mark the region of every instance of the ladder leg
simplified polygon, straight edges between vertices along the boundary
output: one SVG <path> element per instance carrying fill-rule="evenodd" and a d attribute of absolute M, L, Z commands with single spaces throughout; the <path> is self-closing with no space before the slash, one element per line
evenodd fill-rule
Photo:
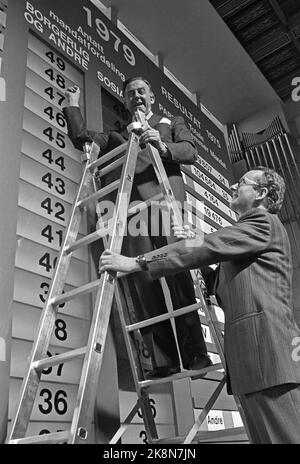
<path fill-rule="evenodd" d="M 199 430 L 201 425 L 207 416 L 209 412 L 212 408 L 215 402 L 219 396 L 225 384 L 226 379 L 225 375 L 223 378 L 204 407 L 201 413 L 193 426 L 186 437 L 183 443 L 186 444 L 190 444 Z"/>
<path fill-rule="evenodd" d="M 134 332 L 130 335 L 126 329 L 126 321 L 124 313 L 124 308 L 127 308 L 126 314 L 131 313 L 135 310 L 134 309 L 126 277 L 121 279 L 125 290 L 126 299 L 118 287 L 116 292 L 117 304 L 121 326 L 127 351 L 135 386 L 142 412 L 142 415 L 148 440 L 150 442 L 158 437 L 155 423 L 151 408 L 149 396 L 147 390 L 139 387 L 138 381 L 143 379 L 143 372 L 135 341 Z M 128 310 L 128 306 L 132 307 Z"/>
<path fill-rule="evenodd" d="M 250 443 L 252 442 L 250 433 L 248 427 L 248 426 L 243 409 L 242 408 L 239 398 L 235 395 L 234 396 L 235 402 L 237 406 L 238 410 L 239 413 L 244 427 Z"/>
<path fill-rule="evenodd" d="M 104 348 L 113 298 L 115 285 L 115 278 L 106 271 L 102 276 L 96 300 L 86 354 L 83 366 L 71 428 L 71 432 L 70 443 L 81 443 L 86 441 L 89 431 L 93 414 L 95 400 L 99 374 L 101 369 Z M 137 156 L 139 148 L 137 135 L 131 134 L 127 148 L 125 162 L 123 167 L 113 220 L 112 232 L 109 241 L 109 250 L 120 253 L 127 220 L 127 213 L 134 175 Z"/>
<path fill-rule="evenodd" d="M 140 407 L 139 400 L 138 400 L 135 405 L 132 409 L 128 415 L 125 419 L 124 422 L 115 434 L 109 443 L 110 444 L 117 444 L 117 443 L 123 435 L 127 429 L 131 422 L 134 417 L 138 411 Z"/>
<path fill-rule="evenodd" d="M 126 277 L 123 277 L 115 286 L 115 297 L 123 336 L 130 365 L 136 392 L 137 392 L 138 400 L 136 405 L 125 420 L 123 425 L 119 429 L 111 441 L 111 443 L 116 443 L 124 433 L 128 425 L 134 417 L 140 407 L 142 411 L 142 415 L 148 440 L 151 444 L 152 439 L 158 438 L 155 422 L 153 416 L 148 393 L 146 389 L 141 390 L 137 381 L 144 379 L 143 369 L 137 351 L 135 332 L 128 333 L 126 329 L 126 323 L 130 323 L 129 322 L 129 318 L 134 318 L 134 320 L 130 322 L 135 322 L 135 313 L 134 307 Z M 98 219 L 97 227 L 101 227 L 103 223 L 99 210 L 96 208 Z M 103 237 L 103 242 L 106 249 L 108 246 L 108 241 L 106 237 Z M 93 182 L 94 190 L 96 191 L 98 187 L 93 176 Z"/>
<path fill-rule="evenodd" d="M 211 333 L 217 348 L 218 353 L 220 358 L 225 371 L 226 369 L 226 362 L 224 352 L 224 341 L 223 336 L 216 314 L 214 306 L 210 298 L 206 299 L 203 295 L 199 279 L 202 279 L 201 273 L 198 269 L 198 271 L 192 271 L 195 279 L 196 287 L 196 295 L 201 300 L 202 308 L 206 316 Z M 244 427 L 247 435 L 250 441 L 250 436 L 245 416 L 238 397 L 234 395 L 234 399 Z"/>
<path fill-rule="evenodd" d="M 20 396 L 16 412 L 12 424 L 11 432 L 8 438 L 8 442 L 13 439 L 23 437 L 26 432 L 40 380 L 41 372 L 32 367 L 33 363 L 37 360 L 45 357 L 55 323 L 57 308 L 53 307 L 52 301 L 54 297 L 62 293 L 66 279 L 69 266 L 72 254 L 64 255 L 64 249 L 74 242 L 78 234 L 82 212 L 76 205 L 80 199 L 88 194 L 91 176 L 86 164 L 71 214 L 59 256 L 50 287 L 47 301 L 42 312 L 37 332 L 37 336 L 32 348 L 30 357 L 20 391 Z M 97 146 L 92 149 L 98 153 Z"/>
<path fill-rule="evenodd" d="M 138 400 L 136 405 L 125 420 L 123 425 L 119 429 L 113 438 L 110 443 L 115 443 L 119 440 L 126 430 L 128 425 L 134 417 L 140 406 L 147 436 L 150 443 L 152 439 L 157 438 L 157 432 L 155 422 L 153 416 L 148 393 L 145 389 L 142 393 L 137 381 L 144 379 L 141 363 L 137 351 L 135 332 L 128 333 L 126 329 L 126 318 L 128 319 L 127 323 L 129 323 L 129 315 L 135 319 L 135 314 L 134 307 L 126 276 L 116 283 L 115 290 L 115 296 L 120 323 L 127 352 L 133 377 L 136 393 L 137 391 Z M 98 221 L 98 226 L 101 227 L 102 221 L 97 209 Z M 107 237 L 104 237 L 103 242 L 106 249 L 108 245 Z M 94 189 L 97 190 L 97 186 L 94 181 Z M 136 322 L 134 320 L 130 322 Z"/>

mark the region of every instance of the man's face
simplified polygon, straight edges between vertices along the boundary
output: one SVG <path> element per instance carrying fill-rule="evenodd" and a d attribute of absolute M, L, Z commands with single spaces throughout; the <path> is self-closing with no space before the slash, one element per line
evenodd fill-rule
<path fill-rule="evenodd" d="M 133 115 L 136 110 L 139 110 L 143 112 L 147 115 L 151 111 L 151 107 L 154 101 L 154 95 L 147 83 L 142 80 L 136 80 L 129 83 L 126 88 L 124 97 L 125 101 L 125 106 L 129 111 Z"/>
<path fill-rule="evenodd" d="M 262 171 L 253 170 L 248 172 L 235 184 L 230 187 L 233 193 L 233 197 L 230 206 L 233 210 L 239 214 L 243 214 L 252 208 L 260 206 L 262 204 L 267 193 L 267 188 L 259 187 L 259 184 L 265 185 L 264 182 L 264 176 Z"/>

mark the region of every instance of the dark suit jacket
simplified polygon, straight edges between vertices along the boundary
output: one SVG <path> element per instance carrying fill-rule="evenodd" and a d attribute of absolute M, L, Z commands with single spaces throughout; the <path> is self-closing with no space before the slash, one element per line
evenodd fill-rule
<path fill-rule="evenodd" d="M 162 156 L 163 163 L 176 199 L 183 203 L 185 199 L 184 192 L 184 186 L 180 169 L 180 164 L 193 164 L 197 156 L 197 152 L 190 132 L 187 128 L 182 117 L 178 116 L 170 119 L 165 117 L 153 114 L 148 121 L 151 127 L 159 131 L 162 141 L 165 142 L 168 148 L 168 152 Z M 107 133 L 101 133 L 88 130 L 78 107 L 65 107 L 63 111 L 67 121 L 68 130 L 68 134 L 74 145 L 78 149 L 82 150 L 83 144 L 87 141 L 95 141 L 100 147 L 101 152 L 100 156 L 126 141 L 125 137 L 114 131 Z M 132 200 L 146 200 L 155 195 L 161 192 L 151 163 L 146 150 L 141 150 L 138 157 L 134 182 L 135 189 L 133 191 Z M 116 170 L 105 179 L 106 184 L 120 178 L 121 168 Z"/>
<path fill-rule="evenodd" d="M 236 224 L 223 228 L 200 239 L 178 242 L 146 254 L 152 278 L 156 278 L 183 270 L 197 268 L 220 262 L 216 285 L 216 295 L 219 303 L 225 314 L 225 354 L 233 393 L 237 395 L 253 392 L 284 383 L 300 383 L 300 363 L 292 359 L 293 339 L 300 336 L 300 332 L 295 323 L 292 310 L 292 265 L 290 245 L 287 234 L 277 215 L 273 215 L 260 208 L 254 208 L 241 216 Z"/>

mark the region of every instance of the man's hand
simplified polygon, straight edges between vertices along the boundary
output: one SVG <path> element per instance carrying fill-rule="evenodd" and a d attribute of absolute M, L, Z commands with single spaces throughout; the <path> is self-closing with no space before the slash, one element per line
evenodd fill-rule
<path fill-rule="evenodd" d="M 106 271 L 113 271 L 120 272 L 129 273 L 141 270 L 135 258 L 127 257 L 113 252 L 109 250 L 105 250 L 102 254 L 100 258 L 99 269 L 100 274 Z"/>
<path fill-rule="evenodd" d="M 174 235 L 179 238 L 184 239 L 192 239 L 196 238 L 196 234 L 192 231 L 189 225 L 180 226 L 178 225 L 174 225 L 173 227 Z"/>
<path fill-rule="evenodd" d="M 163 153 L 167 151 L 167 149 L 164 143 L 162 142 L 161 137 L 159 131 L 152 128 L 148 125 L 148 128 L 146 125 L 143 132 L 140 136 L 140 144 L 145 144 L 149 143 L 153 145 L 160 153 Z"/>
<path fill-rule="evenodd" d="M 74 85 L 74 86 L 68 88 L 65 92 L 66 101 L 65 102 L 65 106 L 75 106 L 79 107 L 80 92 L 80 88 L 78 86 Z"/>

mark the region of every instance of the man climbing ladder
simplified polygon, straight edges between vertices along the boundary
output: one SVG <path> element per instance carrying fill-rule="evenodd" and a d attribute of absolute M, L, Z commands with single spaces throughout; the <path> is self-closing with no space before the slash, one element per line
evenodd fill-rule
<path fill-rule="evenodd" d="M 197 154 L 193 139 L 182 117 L 167 118 L 152 113 L 151 109 L 155 99 L 150 83 L 142 77 L 133 77 L 124 82 L 123 90 L 125 105 L 133 117 L 137 111 L 144 113 L 145 121 L 140 130 L 140 146 L 144 147 L 149 143 L 158 150 L 176 200 L 183 206 L 185 201 L 185 191 L 179 164 L 193 164 Z M 180 361 L 173 332 L 170 321 L 166 320 L 154 326 L 141 328 L 141 333 L 151 357 L 153 369 L 147 374 L 148 378 L 157 378 L 173 374 L 180 371 Z M 128 229 L 123 242 L 122 252 L 129 256 L 137 256 L 176 241 L 172 229 L 164 230 L 161 211 L 153 206 L 155 202 L 145 211 L 141 232 Z M 122 143 L 128 136 L 128 132 L 123 136 L 113 131 L 107 134 L 97 133 L 87 130 L 79 108 L 80 89 L 74 86 L 66 92 L 68 104 L 63 110 L 68 124 L 68 133 L 75 147 L 81 149 L 85 142 L 93 140 L 99 145 L 102 153 L 112 149 Z M 210 365 L 211 361 L 208 356 L 198 314 L 194 312 L 176 319 L 176 331 L 183 367 L 187 369 L 200 369 Z M 159 279 L 153 280 L 148 274 L 127 277 L 137 320 L 153 317 L 167 312 L 164 293 Z M 146 149 L 139 151 L 130 202 L 146 202 L 161 191 Z M 193 284 L 189 271 L 185 271 L 166 278 L 174 310 L 196 303 Z M 118 170 L 102 179 L 102 185 L 118 178 Z"/>

